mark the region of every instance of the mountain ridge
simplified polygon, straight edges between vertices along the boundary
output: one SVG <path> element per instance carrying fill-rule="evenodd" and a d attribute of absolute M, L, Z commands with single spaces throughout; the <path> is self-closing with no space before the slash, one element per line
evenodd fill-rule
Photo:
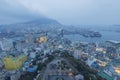
<path fill-rule="evenodd" d="M 38 30 L 36 29 L 43 30 L 51 30 L 55 29 L 53 30 L 58 29 L 64 26 L 59 22 L 56 20 L 48 18 L 40 18 L 38 19 L 37 19 L 29 21 L 18 23 L 12 24 L 0 25 L 0 29 L 1 31 L 4 30 L 8 30 L 12 31 L 17 30 L 26 30 L 33 29 L 36 30 L 34 29 Z"/>

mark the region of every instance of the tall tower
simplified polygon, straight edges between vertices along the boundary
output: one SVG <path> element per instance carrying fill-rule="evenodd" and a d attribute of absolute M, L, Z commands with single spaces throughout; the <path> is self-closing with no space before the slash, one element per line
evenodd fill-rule
<path fill-rule="evenodd" d="M 61 38 L 62 38 L 64 34 L 64 30 L 63 29 L 59 29 L 57 35 Z"/>
<path fill-rule="evenodd" d="M 63 37 L 64 33 L 64 31 L 65 30 L 61 29 L 59 31 L 59 36 L 62 37 Z"/>
<path fill-rule="evenodd" d="M 65 36 L 64 35 L 63 29 L 61 29 L 61 37 Z"/>

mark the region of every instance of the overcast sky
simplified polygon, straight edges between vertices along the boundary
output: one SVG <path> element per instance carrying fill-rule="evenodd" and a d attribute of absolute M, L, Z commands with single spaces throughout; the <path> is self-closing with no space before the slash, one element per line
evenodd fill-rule
<path fill-rule="evenodd" d="M 43 16 L 43 15 L 53 19 L 55 19 L 62 23 L 63 24 L 70 25 L 68 24 L 79 25 L 107 25 L 120 24 L 120 0 L 0 0 L 0 24 L 8 23 L 12 23 L 22 21 L 35 19 Z"/>

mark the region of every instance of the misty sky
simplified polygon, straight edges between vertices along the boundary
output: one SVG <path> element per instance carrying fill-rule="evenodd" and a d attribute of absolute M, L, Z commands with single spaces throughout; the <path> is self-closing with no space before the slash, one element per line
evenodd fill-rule
<path fill-rule="evenodd" d="M 109 25 L 120 24 L 120 0 L 0 0 L 0 24 L 11 23 L 19 22 L 23 21 L 31 20 L 43 17 L 44 16 L 46 16 L 50 18 L 55 19 L 62 23 L 63 24 L 67 25 L 71 24 L 76 25 Z"/>

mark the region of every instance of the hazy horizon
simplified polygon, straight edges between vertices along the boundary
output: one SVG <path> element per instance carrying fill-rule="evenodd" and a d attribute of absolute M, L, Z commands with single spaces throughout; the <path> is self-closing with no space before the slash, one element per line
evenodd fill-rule
<path fill-rule="evenodd" d="M 37 19 L 43 17 L 49 17 L 49 18 L 57 20 L 61 23 L 65 25 L 101 25 L 113 25 L 118 24 L 119 26 L 120 16 L 120 4 L 119 6 L 120 1 L 118 0 L 82 0 L 49 0 L 51 1 L 45 0 L 1 0 L 0 3 L 0 24 L 8 24 L 12 23 L 23 22 L 25 21 Z"/>

